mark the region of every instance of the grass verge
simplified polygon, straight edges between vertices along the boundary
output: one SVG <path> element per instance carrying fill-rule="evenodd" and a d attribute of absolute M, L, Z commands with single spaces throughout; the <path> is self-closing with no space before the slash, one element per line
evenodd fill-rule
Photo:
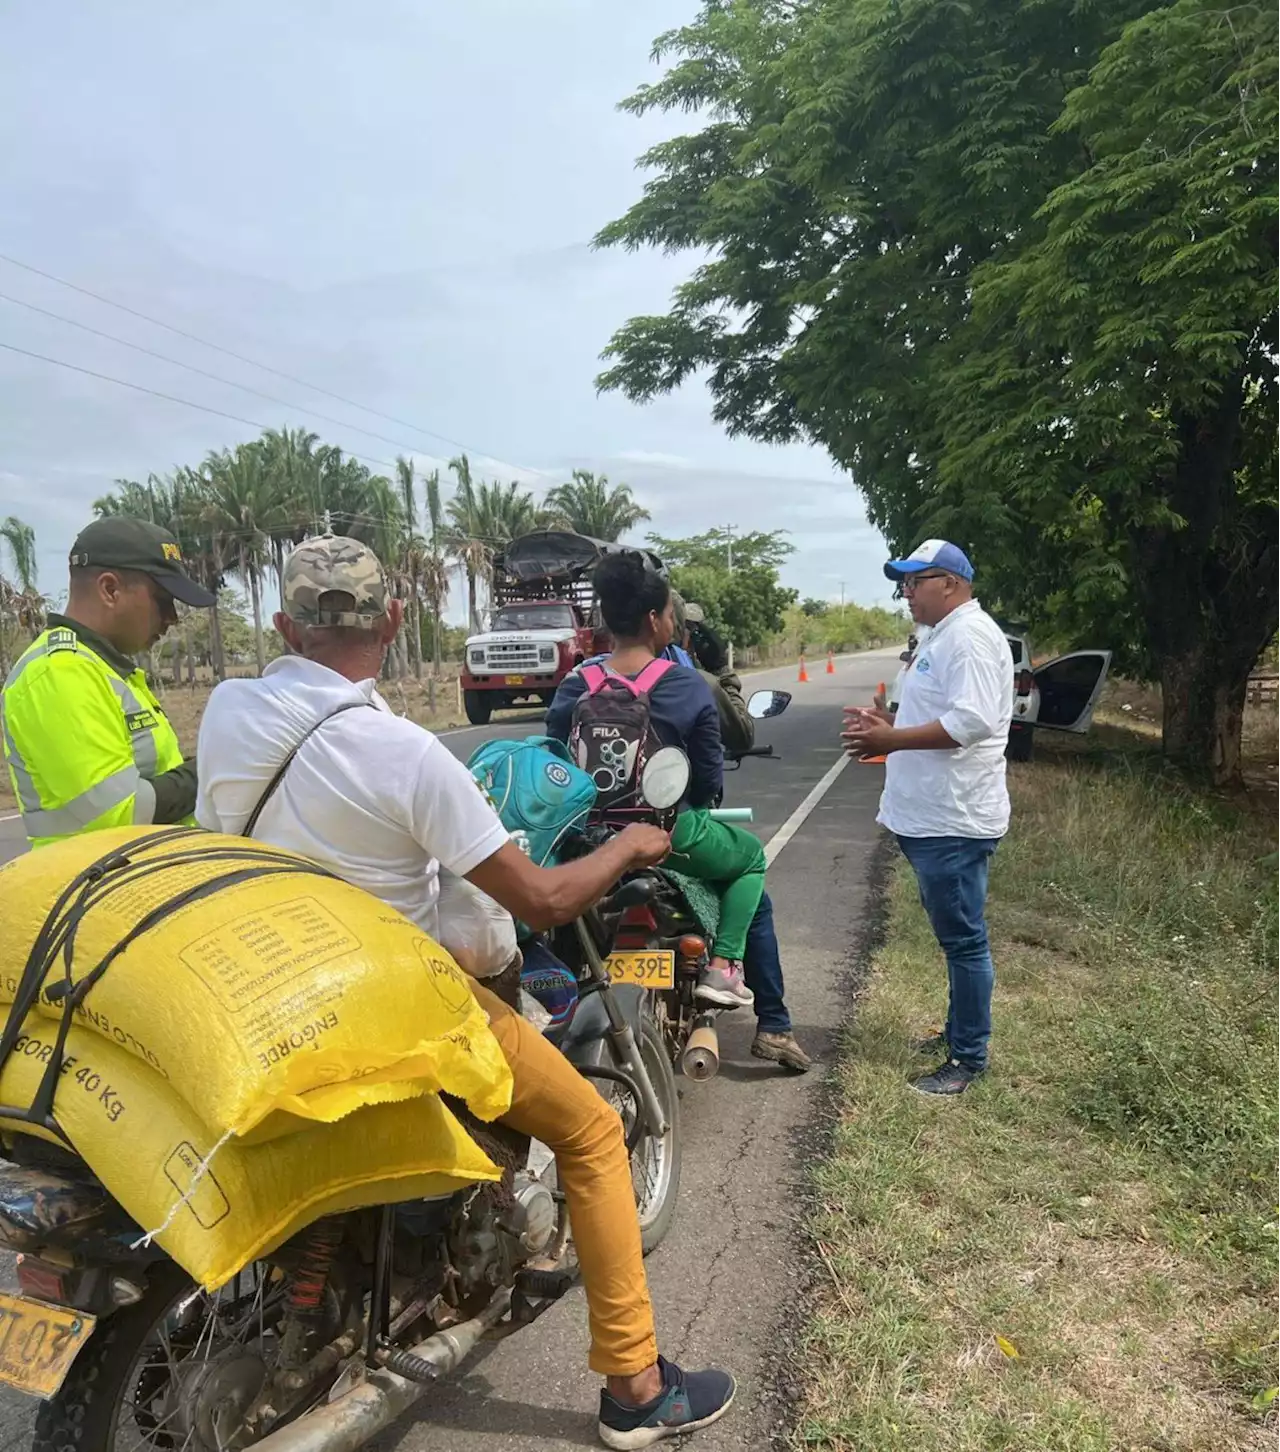
<path fill-rule="evenodd" d="M 904 863 L 891 880 L 886 942 L 876 956 L 839 1073 L 839 1117 L 830 1156 L 816 1171 L 810 1226 L 825 1284 L 806 1341 L 808 1375 L 793 1445 L 857 1452 L 1042 1449 L 1046 1452 L 1218 1452 L 1276 1446 L 1276 818 L 1189 792 L 1140 754 L 1051 752 L 1011 774 L 1015 827 L 997 857 L 989 906 L 998 974 L 992 1073 L 959 1101 L 934 1102 L 906 1091 L 908 1035 L 937 1024 L 945 1007 L 943 966 Z"/>

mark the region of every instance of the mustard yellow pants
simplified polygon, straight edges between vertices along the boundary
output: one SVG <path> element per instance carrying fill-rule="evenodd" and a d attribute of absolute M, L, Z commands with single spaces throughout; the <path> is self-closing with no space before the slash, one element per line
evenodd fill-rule
<path fill-rule="evenodd" d="M 657 1360 L 656 1333 L 642 1256 L 641 1238 L 631 1173 L 620 1116 L 539 1031 L 490 992 L 474 982 L 472 986 L 511 1068 L 514 1082 L 512 1104 L 501 1122 L 546 1144 L 555 1153 L 559 1186 L 565 1194 L 588 1308 L 591 1343 L 589 1366 L 604 1376 L 633 1376 Z"/>

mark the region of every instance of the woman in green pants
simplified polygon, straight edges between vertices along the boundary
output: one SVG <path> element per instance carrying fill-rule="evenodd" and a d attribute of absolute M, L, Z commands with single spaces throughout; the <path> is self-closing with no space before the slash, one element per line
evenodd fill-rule
<path fill-rule="evenodd" d="M 721 795 L 723 759 L 718 713 L 710 688 L 696 671 L 670 662 L 654 680 L 653 665 L 673 639 L 676 619 L 668 582 L 646 566 L 640 554 L 628 551 L 607 557 L 597 569 L 594 582 L 604 619 L 615 640 L 614 652 L 601 663 L 606 670 L 636 683 L 645 673 L 651 728 L 664 745 L 680 747 L 690 759 L 690 784 L 675 825 L 670 867 L 715 886 L 721 897 L 721 916 L 710 962 L 700 975 L 696 993 L 701 1001 L 727 1008 L 752 1005 L 752 996 L 744 985 L 741 965 L 748 930 L 764 892 L 766 867 L 763 846 L 753 834 L 711 819 L 709 809 Z M 568 741 L 575 707 L 588 689 L 587 681 L 579 669 L 561 683 L 547 715 L 547 734 Z"/>

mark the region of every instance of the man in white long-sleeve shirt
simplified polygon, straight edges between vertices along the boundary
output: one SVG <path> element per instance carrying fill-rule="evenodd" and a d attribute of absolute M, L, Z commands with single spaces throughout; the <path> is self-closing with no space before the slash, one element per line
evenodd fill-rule
<path fill-rule="evenodd" d="M 843 740 L 849 753 L 886 756 L 886 780 L 877 819 L 895 835 L 916 876 L 922 901 L 949 967 L 949 1009 L 944 1033 L 919 1044 L 922 1053 L 946 1052 L 945 1062 L 912 1081 L 917 1090 L 932 1095 L 959 1095 L 987 1068 L 994 972 L 984 915 L 990 860 L 1009 825 L 1010 810 L 1005 777 L 1005 754 L 1013 703 L 1013 656 L 1002 630 L 972 597 L 973 566 L 956 544 L 934 539 L 885 566 L 886 576 L 900 583 L 916 622 L 931 629 L 907 671 L 896 716 L 880 709 L 848 708 Z"/>

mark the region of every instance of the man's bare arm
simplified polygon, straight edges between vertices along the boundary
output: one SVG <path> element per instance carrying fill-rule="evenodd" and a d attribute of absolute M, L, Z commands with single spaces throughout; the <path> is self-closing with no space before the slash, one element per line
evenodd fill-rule
<path fill-rule="evenodd" d="M 623 873 L 660 862 L 670 851 L 670 837 L 656 827 L 635 823 L 588 856 L 555 868 L 537 867 L 514 843 L 509 842 L 466 875 L 469 881 L 535 930 L 547 930 L 573 920 L 606 894 Z"/>

